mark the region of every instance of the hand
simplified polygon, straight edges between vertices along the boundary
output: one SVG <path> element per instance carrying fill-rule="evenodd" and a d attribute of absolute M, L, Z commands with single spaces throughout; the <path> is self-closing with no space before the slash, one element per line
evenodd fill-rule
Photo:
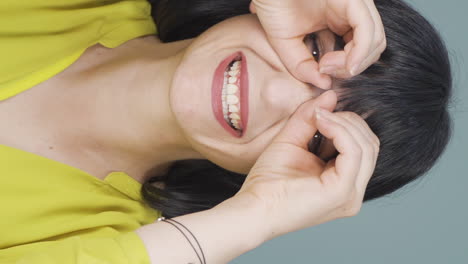
<path fill-rule="evenodd" d="M 263 212 L 264 224 L 268 224 L 266 240 L 287 233 L 320 224 L 334 219 L 356 215 L 359 211 L 362 204 L 367 184 L 374 170 L 379 148 L 379 140 L 360 116 L 351 112 L 343 112 L 331 113 L 325 110 L 316 118 L 317 107 L 332 110 L 336 103 L 336 95 L 334 91 L 328 91 L 320 96 L 321 100 L 308 101 L 300 106 L 290 119 L 282 130 L 262 154 L 252 168 L 240 190 L 234 197 L 239 196 L 249 197 L 253 204 L 259 203 L 259 212 Z M 336 158 L 326 163 L 307 150 L 307 144 L 310 139 L 316 133 L 317 129 L 326 137 L 331 140 L 339 153 Z"/>
<path fill-rule="evenodd" d="M 383 25 L 379 14 L 372 0 L 252 0 L 250 7 L 251 13 L 256 13 L 268 37 L 269 41 L 290 73 L 301 81 L 310 83 L 323 89 L 329 89 L 331 85 L 330 75 L 340 78 L 348 78 L 362 72 L 379 59 L 380 55 L 386 48 L 386 40 Z M 344 51 L 329 52 L 321 59 L 319 64 L 315 61 L 303 42 L 304 37 L 308 34 L 321 30 L 327 28 L 343 37 L 346 43 Z"/>

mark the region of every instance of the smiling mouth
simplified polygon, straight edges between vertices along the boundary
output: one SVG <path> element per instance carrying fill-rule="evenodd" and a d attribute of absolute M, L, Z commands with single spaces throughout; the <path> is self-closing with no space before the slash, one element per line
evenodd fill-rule
<path fill-rule="evenodd" d="M 213 114 L 220 125 L 229 133 L 235 137 L 241 138 L 246 133 L 248 120 L 249 104 L 248 97 L 249 85 L 247 65 L 247 61 L 245 55 L 240 51 L 232 54 L 220 62 L 214 73 L 213 77 L 211 99 Z"/>
<path fill-rule="evenodd" d="M 229 126 L 238 132 L 242 132 L 243 128 L 241 118 L 240 86 L 241 74 L 241 65 L 242 57 L 238 56 L 229 64 L 224 73 L 224 78 L 222 91 L 221 96 L 223 112 L 224 119 Z"/>

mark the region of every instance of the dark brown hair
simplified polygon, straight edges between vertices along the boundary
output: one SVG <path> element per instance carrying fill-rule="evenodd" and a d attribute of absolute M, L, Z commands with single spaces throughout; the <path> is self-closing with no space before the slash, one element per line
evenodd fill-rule
<path fill-rule="evenodd" d="M 444 151 L 451 135 L 451 120 L 447 109 L 451 95 L 452 82 L 450 65 L 446 48 L 438 33 L 430 23 L 410 6 L 399 0 L 374 0 L 382 18 L 387 38 L 387 48 L 378 61 L 361 74 L 351 79 L 340 81 L 339 110 L 355 112 L 365 117 L 367 123 L 381 141 L 381 145 L 376 168 L 366 190 L 364 202 L 389 194 L 422 176 L 433 166 Z M 184 160 L 175 162 L 165 175 L 153 177 L 143 185 L 142 192 L 144 199 L 154 208 L 160 210 L 168 218 L 208 209 L 233 196 L 240 188 L 246 176 L 225 170 L 206 160 Z M 152 14 L 158 28 L 160 40 L 167 42 L 196 37 L 205 30 L 215 24 L 230 17 L 248 13 L 249 0 L 153 0 Z M 164 183 L 164 187 L 157 187 L 155 183 Z"/>

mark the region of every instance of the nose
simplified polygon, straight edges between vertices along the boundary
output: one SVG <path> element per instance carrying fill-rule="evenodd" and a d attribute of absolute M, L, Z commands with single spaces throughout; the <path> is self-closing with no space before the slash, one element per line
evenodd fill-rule
<path fill-rule="evenodd" d="M 266 82 L 261 92 L 261 96 L 268 108 L 276 113 L 280 111 L 283 116 L 288 116 L 294 112 L 300 104 L 321 95 L 322 89 L 300 81 L 296 79 L 287 73 L 281 72 L 276 72 L 278 73 L 270 77 Z"/>

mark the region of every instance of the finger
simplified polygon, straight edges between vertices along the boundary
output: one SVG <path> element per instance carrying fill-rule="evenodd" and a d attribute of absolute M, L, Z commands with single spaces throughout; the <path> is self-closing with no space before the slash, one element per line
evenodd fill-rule
<path fill-rule="evenodd" d="M 367 6 L 365 2 L 361 1 L 356 1 L 349 5 L 348 11 L 348 15 L 350 24 L 354 31 L 353 36 L 354 47 L 350 52 L 347 62 L 347 68 L 353 76 L 354 76 L 362 72 L 361 64 L 366 57 L 370 54 L 372 50 L 372 46 L 374 39 L 374 32 L 375 28 L 374 21 Z"/>
<path fill-rule="evenodd" d="M 346 44 L 344 48 L 344 50 L 347 56 L 349 56 L 349 55 L 351 51 L 354 47 L 354 41 L 352 40 Z"/>
<path fill-rule="evenodd" d="M 376 161 L 377 151 L 375 147 L 371 137 L 369 137 L 369 133 L 370 129 L 365 129 L 364 126 L 365 121 L 361 117 L 354 113 L 350 112 L 340 112 L 335 115 L 336 119 L 347 128 L 354 137 L 360 146 L 362 151 L 362 157 L 360 170 L 358 175 L 356 181 L 355 185 L 359 195 L 363 196 L 368 182 L 374 170 Z"/>
<path fill-rule="evenodd" d="M 335 108 L 337 100 L 336 93 L 333 91 L 327 91 L 321 95 L 316 99 L 307 101 L 298 107 L 298 108 L 272 142 L 281 143 L 285 143 L 292 144 L 307 150 L 307 146 L 310 140 L 317 131 L 315 113 L 315 108 L 320 107 L 331 111 Z"/>
<path fill-rule="evenodd" d="M 361 131 L 373 144 L 378 145 L 379 145 L 379 140 L 378 138 L 369 126 L 366 120 L 362 117 L 356 114 L 355 113 L 355 117 L 350 117 L 346 116 L 347 118 L 351 120 L 352 119 L 354 123 Z"/>
<path fill-rule="evenodd" d="M 342 3 L 339 7 L 337 3 L 339 1 L 333 1 L 336 3 L 330 3 L 326 11 L 326 19 L 327 25 L 330 30 L 336 34 L 340 36 L 344 36 L 348 32 L 353 30 L 349 22 L 347 15 L 347 8 L 342 6 L 344 5 Z M 340 1 L 343 2 L 351 2 L 349 1 Z M 358 0 L 356 1 L 362 1 Z"/>
<path fill-rule="evenodd" d="M 253 2 L 254 1 L 250 2 L 249 9 L 249 10 L 252 14 L 256 14 L 256 8 Z"/>
<path fill-rule="evenodd" d="M 347 79 L 353 77 L 349 71 L 346 68 L 347 57 L 349 56 L 350 52 L 354 46 L 353 39 L 345 45 L 344 50 L 338 51 L 329 52 L 325 54 L 322 58 L 320 62 L 320 72 L 327 74 L 335 78 Z"/>
<path fill-rule="evenodd" d="M 381 43 L 381 45 L 380 46 L 375 48 L 369 56 L 365 58 L 361 65 L 362 67 L 362 69 L 360 70 L 364 71 L 368 68 L 373 64 L 378 61 L 381 55 L 385 48 L 385 43 Z"/>
<path fill-rule="evenodd" d="M 361 201 L 363 201 L 368 184 L 375 170 L 379 149 L 378 144 L 375 143 L 373 138 L 376 137 L 367 125 L 367 123 L 361 118 L 354 118 L 351 116 L 346 116 L 343 118 L 349 119 L 351 123 L 355 124 L 357 128 L 361 130 L 362 134 L 366 135 L 369 143 L 368 147 L 370 147 L 373 151 L 366 151 L 372 155 L 367 158 L 363 157 L 363 161 L 360 173 L 356 180 L 356 188 L 358 197 L 357 198 Z M 369 133 L 375 136 L 374 137 L 368 135 Z"/>
<path fill-rule="evenodd" d="M 331 86 L 331 78 L 327 75 L 319 72 L 317 63 L 312 56 L 311 52 L 308 50 L 301 37 L 296 38 L 286 39 L 270 38 L 270 42 L 284 64 L 285 66 L 292 75 L 300 81 L 310 83 L 322 89 L 329 89 Z"/>
<path fill-rule="evenodd" d="M 354 188 L 356 180 L 360 170 L 362 155 L 360 147 L 353 135 L 348 131 L 346 127 L 341 124 L 334 121 L 333 114 L 323 110 L 319 110 L 317 118 L 317 127 L 322 135 L 332 140 L 334 146 L 339 153 L 335 160 L 335 166 L 327 171 L 324 172 L 324 181 L 327 181 L 326 177 L 338 178 L 340 183 L 347 188 Z"/>
<path fill-rule="evenodd" d="M 353 39 L 354 35 L 352 30 L 350 31 L 348 31 L 344 36 L 343 34 L 343 39 L 345 43 L 347 43 L 351 41 Z"/>
<path fill-rule="evenodd" d="M 384 45 L 382 52 L 384 50 L 386 46 L 386 42 L 385 29 L 383 24 L 382 19 L 373 1 L 374 0 L 366 0 L 366 3 L 369 9 L 375 25 L 374 40 L 374 46 L 377 47 L 381 46 L 383 43 Z"/>
<path fill-rule="evenodd" d="M 377 159 L 378 151 L 379 153 L 380 142 L 379 138 L 377 136 L 369 126 L 367 122 L 364 118 L 357 115 L 355 119 L 354 117 L 354 121 L 357 126 L 361 131 L 362 133 L 366 135 L 366 136 L 369 141 L 373 146 L 376 154 L 374 158 Z"/>
<path fill-rule="evenodd" d="M 346 68 L 346 60 L 347 54 L 343 49 L 342 51 L 337 51 L 329 52 L 324 55 L 320 61 L 320 72 L 331 76 L 335 78 L 339 78 L 344 79 L 352 77 L 348 70 Z"/>
<path fill-rule="evenodd" d="M 375 27 L 374 28 L 374 42 L 372 46 L 372 50 L 369 55 L 365 58 L 361 64 L 360 69 L 361 72 L 368 68 L 371 65 L 377 61 L 380 57 L 381 53 L 385 50 L 386 46 L 386 41 L 383 23 L 381 18 L 372 0 L 365 0 L 366 5 L 367 5 L 374 22 Z"/>

